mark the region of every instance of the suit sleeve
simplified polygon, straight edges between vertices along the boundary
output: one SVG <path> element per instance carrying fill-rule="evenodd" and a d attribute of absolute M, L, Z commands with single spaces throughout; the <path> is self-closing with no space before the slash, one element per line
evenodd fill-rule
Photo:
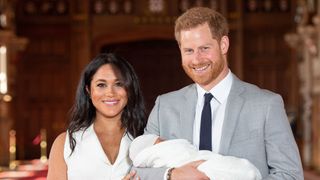
<path fill-rule="evenodd" d="M 145 134 L 152 134 L 159 135 L 160 137 L 159 119 L 160 103 L 160 96 L 158 96 L 156 100 L 155 104 L 149 116 L 147 125 L 145 129 Z"/>
<path fill-rule="evenodd" d="M 132 169 L 136 171 L 138 177 L 142 180 L 164 180 L 164 175 L 166 171 L 169 168 L 141 168 L 133 167 Z"/>
<path fill-rule="evenodd" d="M 158 96 L 154 106 L 149 116 L 147 125 L 145 129 L 145 134 L 153 134 L 160 135 L 159 132 L 159 118 L 160 100 L 160 96 Z M 164 178 L 165 173 L 167 169 L 166 167 L 160 168 L 143 168 L 133 167 L 133 171 L 134 169 L 137 173 L 137 176 L 144 180 L 163 180 Z"/>
<path fill-rule="evenodd" d="M 269 168 L 269 176 L 264 179 L 291 180 L 303 180 L 303 172 L 300 158 L 298 149 L 284 108 L 284 105 L 281 96 L 277 95 L 271 98 L 268 107 L 266 119 L 265 130 L 265 142 L 267 157 L 267 161 Z"/>

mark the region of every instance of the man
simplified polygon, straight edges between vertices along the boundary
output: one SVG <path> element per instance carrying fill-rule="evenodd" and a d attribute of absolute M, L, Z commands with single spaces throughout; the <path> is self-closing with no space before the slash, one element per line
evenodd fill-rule
<path fill-rule="evenodd" d="M 247 159 L 258 168 L 262 175 L 263 179 L 294 179 L 303 180 L 303 172 L 297 147 L 285 111 L 282 98 L 277 94 L 261 89 L 254 85 L 246 83 L 238 79 L 228 68 L 227 55 L 229 45 L 227 20 L 220 14 L 208 8 L 199 7 L 190 9 L 178 18 L 175 25 L 175 37 L 179 45 L 182 59 L 182 65 L 185 72 L 195 83 L 176 91 L 159 96 L 149 117 L 145 133 L 157 134 L 164 139 L 185 138 L 201 149 L 207 149 L 220 154 Z M 137 168 L 137 175 L 142 179 L 209 179 L 204 174 L 197 170 L 197 166 L 204 162 L 196 161 L 180 167 L 172 169 L 164 168 L 154 168 L 147 169 Z M 204 95 L 208 93 L 213 94 L 208 100 L 204 100 Z M 209 108 L 209 115 L 202 115 L 207 113 Z M 213 121 L 207 121 L 205 117 Z"/>

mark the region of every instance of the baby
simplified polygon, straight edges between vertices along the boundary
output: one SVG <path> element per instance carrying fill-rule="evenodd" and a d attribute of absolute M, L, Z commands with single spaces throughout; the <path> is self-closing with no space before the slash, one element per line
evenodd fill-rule
<path fill-rule="evenodd" d="M 207 160 L 198 166 L 198 170 L 206 174 L 210 179 L 225 180 L 258 180 L 262 179 L 260 172 L 256 167 L 247 160 L 230 156 L 225 156 L 205 150 L 199 150 L 185 139 L 176 139 L 163 141 L 158 136 L 150 134 L 137 137 L 131 144 L 129 151 L 129 155 L 135 167 L 146 167 L 150 168 L 165 167 L 179 167 L 187 163 L 198 160 Z"/>

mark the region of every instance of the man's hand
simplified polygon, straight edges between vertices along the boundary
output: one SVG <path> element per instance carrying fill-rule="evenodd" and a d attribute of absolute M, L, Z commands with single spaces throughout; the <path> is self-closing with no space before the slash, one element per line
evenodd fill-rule
<path fill-rule="evenodd" d="M 199 171 L 197 168 L 200 164 L 204 162 L 204 160 L 200 160 L 198 161 L 194 161 L 187 164 L 178 168 L 175 168 L 172 172 L 171 176 L 171 180 L 210 180 L 204 173 Z"/>
<path fill-rule="evenodd" d="M 141 179 L 137 176 L 136 175 L 136 171 L 132 170 L 130 173 L 125 176 L 122 180 L 129 180 L 133 179 L 135 180 L 139 180 Z"/>

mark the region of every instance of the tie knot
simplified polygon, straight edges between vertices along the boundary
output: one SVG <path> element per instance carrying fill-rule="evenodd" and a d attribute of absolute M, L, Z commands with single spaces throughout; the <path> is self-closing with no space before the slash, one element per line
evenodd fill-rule
<path fill-rule="evenodd" d="M 205 98 L 205 103 L 209 103 L 213 97 L 214 96 L 210 93 L 206 93 L 204 94 Z"/>

